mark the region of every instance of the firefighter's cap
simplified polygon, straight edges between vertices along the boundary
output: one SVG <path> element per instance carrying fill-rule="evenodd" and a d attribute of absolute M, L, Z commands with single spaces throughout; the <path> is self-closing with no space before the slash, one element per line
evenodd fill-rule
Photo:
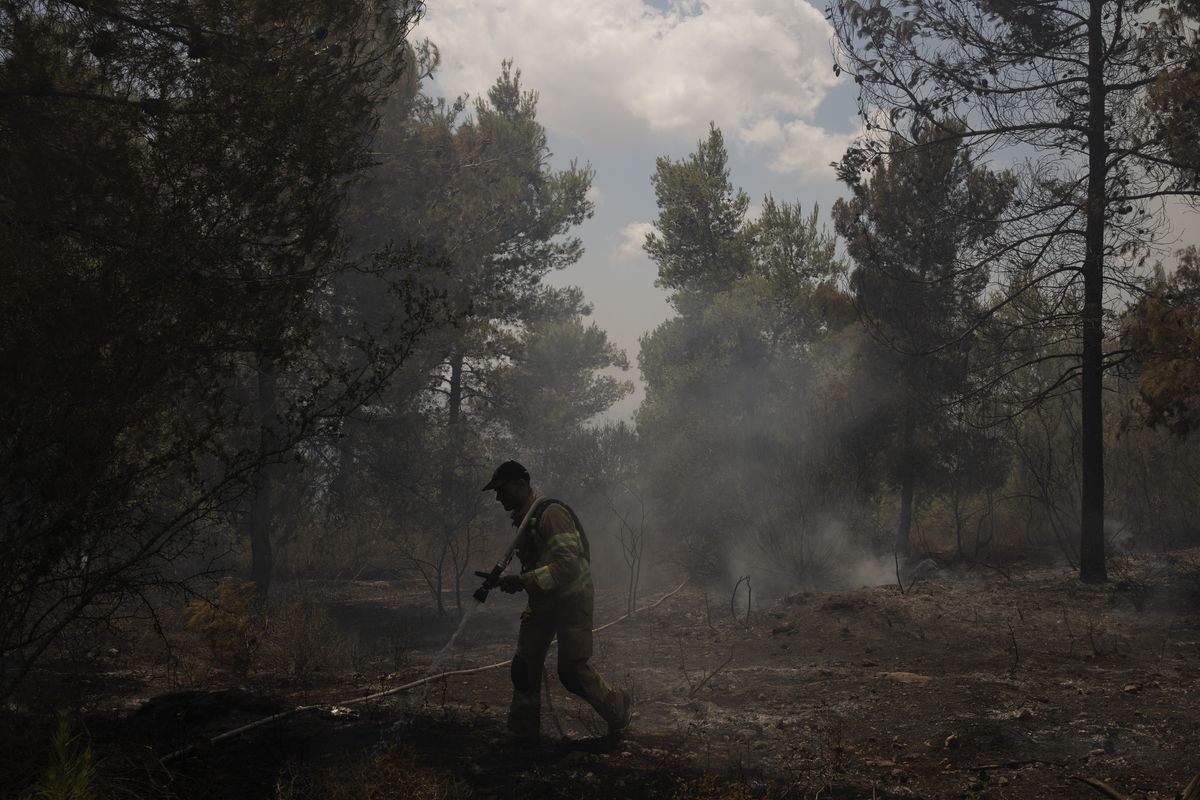
<path fill-rule="evenodd" d="M 512 459 L 501 464 L 493 473 L 490 481 L 483 487 L 482 491 L 487 491 L 496 489 L 499 485 L 506 481 L 513 480 L 524 480 L 528 482 L 531 478 L 527 468 Z"/>

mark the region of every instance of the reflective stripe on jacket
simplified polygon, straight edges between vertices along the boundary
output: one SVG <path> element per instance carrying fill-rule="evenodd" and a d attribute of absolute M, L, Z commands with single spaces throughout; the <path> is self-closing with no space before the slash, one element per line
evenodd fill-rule
<path fill-rule="evenodd" d="M 565 504 L 554 500 L 543 508 L 537 509 L 538 504 L 546 502 L 540 495 L 532 499 L 536 510 L 530 518 L 520 549 L 520 553 L 527 589 L 534 585 L 543 592 L 567 595 L 593 588 L 585 536 L 578 528 L 572 514 Z"/>

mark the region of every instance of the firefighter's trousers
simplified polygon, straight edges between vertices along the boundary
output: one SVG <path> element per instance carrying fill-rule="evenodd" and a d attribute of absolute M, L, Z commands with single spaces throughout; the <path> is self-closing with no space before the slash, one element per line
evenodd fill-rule
<path fill-rule="evenodd" d="M 567 597 L 548 596 L 532 597 L 529 606 L 522 614 L 516 654 L 512 662 L 511 673 L 514 690 L 508 721 L 509 730 L 519 738 L 533 738 L 539 735 L 541 686 L 544 661 L 553 637 L 558 636 L 558 675 L 563 687 L 587 701 L 605 721 L 611 724 L 620 724 L 623 710 L 621 693 L 614 691 L 588 663 L 592 650 L 593 592 L 588 589 Z"/>

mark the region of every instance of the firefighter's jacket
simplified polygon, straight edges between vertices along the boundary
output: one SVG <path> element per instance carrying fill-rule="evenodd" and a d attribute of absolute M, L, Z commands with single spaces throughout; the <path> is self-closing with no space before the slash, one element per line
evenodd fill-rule
<path fill-rule="evenodd" d="M 590 570 L 588 546 L 585 534 L 572 511 L 562 501 L 550 500 L 535 492 L 531 500 L 533 511 L 518 544 L 518 556 L 521 562 L 523 583 L 531 599 L 548 595 L 563 597 L 591 591 L 593 587 Z"/>

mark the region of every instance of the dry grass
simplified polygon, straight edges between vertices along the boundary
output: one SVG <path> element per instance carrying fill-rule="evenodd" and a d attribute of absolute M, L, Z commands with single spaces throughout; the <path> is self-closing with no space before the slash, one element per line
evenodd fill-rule
<path fill-rule="evenodd" d="M 281 593 L 272 596 L 262 647 L 255 666 L 269 673 L 301 677 L 315 672 L 358 669 L 364 654 L 357 635 L 339 627 L 324 605 L 313 598 L 299 593 Z"/>
<path fill-rule="evenodd" d="M 434 768 L 422 761 L 420 756 L 407 747 L 394 745 L 381 752 L 343 765 L 313 770 L 294 767 L 283 770 L 276 785 L 275 800 L 467 800 L 472 796 L 468 784 L 448 772 Z"/>
<path fill-rule="evenodd" d="M 744 782 L 728 779 L 713 775 L 707 775 L 699 778 L 689 780 L 681 778 L 677 779 L 676 787 L 671 800 L 771 800 L 776 796 L 773 787 L 769 786 L 756 790 Z"/>
<path fill-rule="evenodd" d="M 300 592 L 274 591 L 269 602 L 264 602 L 251 582 L 227 577 L 217 586 L 214 602 L 198 600 L 186 607 L 188 631 L 202 638 L 208 647 L 211 666 L 245 677 L 251 670 L 299 677 L 314 672 L 356 668 L 361 652 L 357 637 L 339 628 L 325 607 L 317 600 Z"/>

